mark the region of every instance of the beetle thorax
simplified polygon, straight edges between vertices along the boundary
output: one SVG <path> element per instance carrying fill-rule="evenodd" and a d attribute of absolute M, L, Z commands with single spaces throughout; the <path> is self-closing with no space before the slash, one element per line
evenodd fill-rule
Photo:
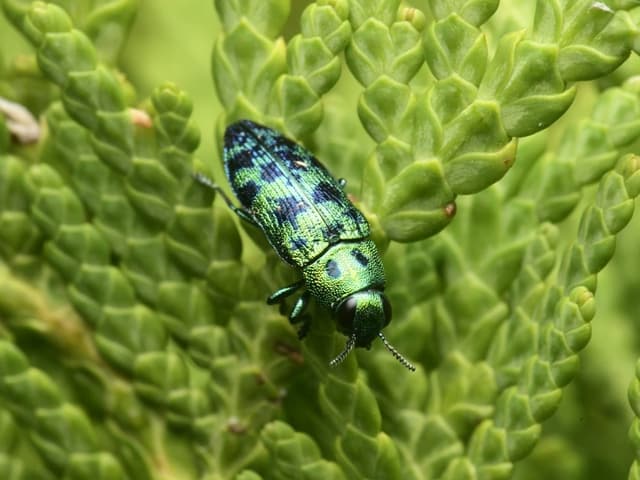
<path fill-rule="evenodd" d="M 302 269 L 307 290 L 311 293 L 318 302 L 330 308 L 334 307 L 347 296 L 359 291 L 371 288 L 383 289 L 385 281 L 383 266 L 375 245 L 370 239 L 356 242 L 342 242 L 331 246 L 319 257 Z"/>

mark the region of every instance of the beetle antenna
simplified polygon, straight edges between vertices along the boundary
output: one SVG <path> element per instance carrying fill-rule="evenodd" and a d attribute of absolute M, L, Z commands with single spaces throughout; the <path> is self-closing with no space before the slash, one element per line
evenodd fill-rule
<path fill-rule="evenodd" d="M 347 341 L 345 347 L 341 353 L 337 357 L 330 361 L 329 366 L 334 367 L 343 362 L 346 357 L 355 346 L 356 337 L 354 333 Z"/>
<path fill-rule="evenodd" d="M 378 335 L 383 342 L 385 346 L 398 361 L 409 370 L 414 371 L 416 370 L 416 367 L 407 360 L 387 341 L 382 332 L 379 332 Z"/>

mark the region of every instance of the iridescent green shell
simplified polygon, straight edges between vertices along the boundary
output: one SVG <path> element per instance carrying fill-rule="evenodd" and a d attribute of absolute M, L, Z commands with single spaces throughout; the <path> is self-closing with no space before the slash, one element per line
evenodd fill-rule
<path fill-rule="evenodd" d="M 339 184 L 308 150 L 276 131 L 244 119 L 228 127 L 224 139 L 224 164 L 227 177 L 236 196 L 244 208 L 249 211 L 281 258 L 289 264 L 302 268 L 315 260 L 333 244 L 367 239 L 371 230 L 364 216 L 351 203 Z"/>

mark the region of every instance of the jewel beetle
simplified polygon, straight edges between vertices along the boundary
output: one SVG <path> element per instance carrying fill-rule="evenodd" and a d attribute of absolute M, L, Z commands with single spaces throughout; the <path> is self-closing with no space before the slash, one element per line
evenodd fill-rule
<path fill-rule="evenodd" d="M 385 280 L 383 265 L 375 243 L 369 238 L 370 228 L 366 218 L 351 202 L 344 191 L 345 181 L 335 179 L 321 163 L 305 148 L 275 130 L 248 120 L 241 120 L 228 126 L 224 135 L 224 169 L 232 190 L 241 206 L 235 206 L 218 185 L 201 174 L 194 174 L 195 180 L 219 192 L 230 208 L 243 220 L 259 228 L 282 260 L 301 271 L 302 279 L 275 292 L 266 300 L 268 304 L 278 303 L 298 291 L 302 291 L 288 316 L 291 323 L 302 323 L 298 336 L 303 339 L 310 327 L 310 318 L 303 314 L 311 298 L 331 310 L 336 320 L 337 329 L 347 337 L 346 345 L 340 354 L 329 363 L 334 366 L 342 362 L 354 347 L 370 348 L 372 341 L 379 337 L 385 346 L 401 364 L 412 371 L 416 368 L 388 343 L 382 332 L 391 320 L 391 305 L 384 294 Z"/>

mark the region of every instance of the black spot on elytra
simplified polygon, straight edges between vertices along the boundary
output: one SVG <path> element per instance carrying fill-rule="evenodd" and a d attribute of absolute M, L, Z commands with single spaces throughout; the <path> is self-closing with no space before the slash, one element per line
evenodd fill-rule
<path fill-rule="evenodd" d="M 351 249 L 351 254 L 361 266 L 365 267 L 368 265 L 369 261 L 367 257 L 358 249 L 353 249 L 352 251 Z"/>
<path fill-rule="evenodd" d="M 303 249 L 307 247 L 307 241 L 302 238 L 298 237 L 291 239 L 291 250 L 299 250 Z"/>
<path fill-rule="evenodd" d="M 307 205 L 295 197 L 287 196 L 277 200 L 277 204 L 274 213 L 276 219 L 280 226 L 287 222 L 288 222 L 295 228 L 299 227 L 298 226 L 295 216 L 307 210 Z"/>
<path fill-rule="evenodd" d="M 314 189 L 312 196 L 314 203 L 321 203 L 329 201 L 334 201 L 338 198 L 340 198 L 340 192 L 336 185 L 327 181 L 321 181 Z"/>
<path fill-rule="evenodd" d="M 253 200 L 259 191 L 259 187 L 256 183 L 252 181 L 248 181 L 237 189 L 237 196 L 240 203 L 247 207 L 250 206 Z"/>
<path fill-rule="evenodd" d="M 254 155 L 251 149 L 242 148 L 235 151 L 229 161 L 229 165 L 232 170 L 236 171 L 243 168 L 249 168 L 253 167 L 254 163 Z"/>
<path fill-rule="evenodd" d="M 266 181 L 270 182 L 276 179 L 276 178 L 284 176 L 283 172 L 278 168 L 277 164 L 273 163 L 267 163 L 261 167 L 261 178 Z"/>
<path fill-rule="evenodd" d="M 280 136 L 274 141 L 274 147 L 279 153 L 283 154 L 292 153 L 297 150 L 298 144 L 288 138 L 284 136 Z"/>
<path fill-rule="evenodd" d="M 326 265 L 325 268 L 326 273 L 332 278 L 339 278 L 341 274 L 340 268 L 335 260 L 329 260 Z"/>
<path fill-rule="evenodd" d="M 284 162 L 288 169 L 293 170 L 310 166 L 313 162 L 310 158 L 310 153 L 301 145 L 285 137 L 279 137 L 274 144 L 274 151 L 279 158 Z"/>

